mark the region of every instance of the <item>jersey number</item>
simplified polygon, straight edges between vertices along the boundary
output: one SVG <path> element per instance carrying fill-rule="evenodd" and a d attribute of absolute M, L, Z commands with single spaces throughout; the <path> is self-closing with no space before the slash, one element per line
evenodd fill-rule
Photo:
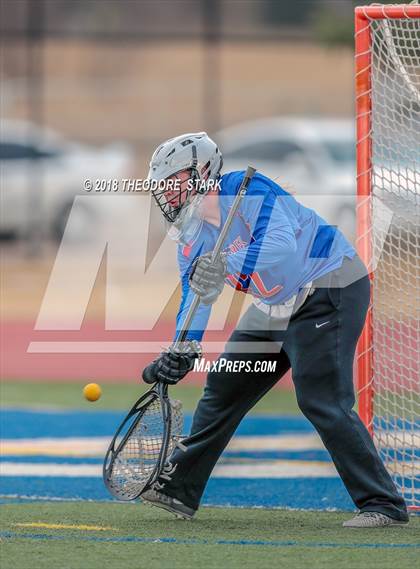
<path fill-rule="evenodd" d="M 280 285 L 275 285 L 272 289 L 267 289 L 259 273 L 258 272 L 254 272 L 250 275 L 236 273 L 227 276 L 228 281 L 235 289 L 246 293 L 249 289 L 251 284 L 253 285 L 250 292 L 255 296 L 258 296 L 264 298 L 268 298 L 273 296 L 280 292 L 283 287 Z"/>

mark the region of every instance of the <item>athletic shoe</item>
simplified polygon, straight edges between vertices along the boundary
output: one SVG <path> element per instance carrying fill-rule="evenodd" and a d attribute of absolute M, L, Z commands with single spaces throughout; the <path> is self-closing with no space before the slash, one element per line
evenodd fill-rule
<path fill-rule="evenodd" d="M 141 499 L 153 506 L 164 509 L 175 515 L 177 518 L 192 519 L 196 511 L 196 510 L 190 508 L 177 499 L 166 495 L 151 488 L 141 495 Z"/>
<path fill-rule="evenodd" d="M 355 517 L 343 523 L 343 527 L 356 528 L 374 528 L 390 526 L 398 526 L 407 524 L 409 520 L 405 521 L 400 521 L 392 518 L 384 514 L 377 512 L 367 512 L 359 512 Z"/>

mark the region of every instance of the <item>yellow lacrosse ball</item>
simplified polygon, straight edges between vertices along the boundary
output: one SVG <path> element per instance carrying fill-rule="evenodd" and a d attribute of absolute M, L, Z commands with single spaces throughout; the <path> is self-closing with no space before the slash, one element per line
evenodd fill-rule
<path fill-rule="evenodd" d="M 98 400 L 101 396 L 102 392 L 101 388 L 98 384 L 94 383 L 90 383 L 84 386 L 83 392 L 84 396 L 88 401 L 93 402 Z"/>

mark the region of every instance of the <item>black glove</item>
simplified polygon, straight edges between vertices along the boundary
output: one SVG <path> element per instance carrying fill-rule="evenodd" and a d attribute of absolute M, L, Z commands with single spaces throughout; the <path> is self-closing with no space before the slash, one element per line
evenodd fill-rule
<path fill-rule="evenodd" d="M 182 379 L 194 367 L 194 359 L 201 358 L 202 352 L 200 343 L 195 340 L 188 340 L 182 343 L 180 347 L 176 349 L 172 346 L 160 354 L 161 355 L 143 370 L 142 377 L 145 382 L 149 384 L 157 382 L 161 382 L 173 385 Z"/>
<path fill-rule="evenodd" d="M 223 290 L 224 280 L 227 274 L 226 253 L 221 253 L 215 263 L 213 264 L 211 260 L 212 253 L 210 252 L 202 256 L 196 258 L 193 262 L 190 277 L 190 287 L 200 298 L 201 302 L 206 305 L 214 303 Z"/>

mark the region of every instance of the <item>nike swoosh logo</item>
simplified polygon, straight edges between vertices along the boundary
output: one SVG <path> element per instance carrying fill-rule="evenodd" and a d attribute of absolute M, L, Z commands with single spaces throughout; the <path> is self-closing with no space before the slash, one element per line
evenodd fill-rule
<path fill-rule="evenodd" d="M 317 329 L 329 323 L 331 321 L 326 321 L 326 322 L 319 324 L 316 323 L 316 327 Z"/>

